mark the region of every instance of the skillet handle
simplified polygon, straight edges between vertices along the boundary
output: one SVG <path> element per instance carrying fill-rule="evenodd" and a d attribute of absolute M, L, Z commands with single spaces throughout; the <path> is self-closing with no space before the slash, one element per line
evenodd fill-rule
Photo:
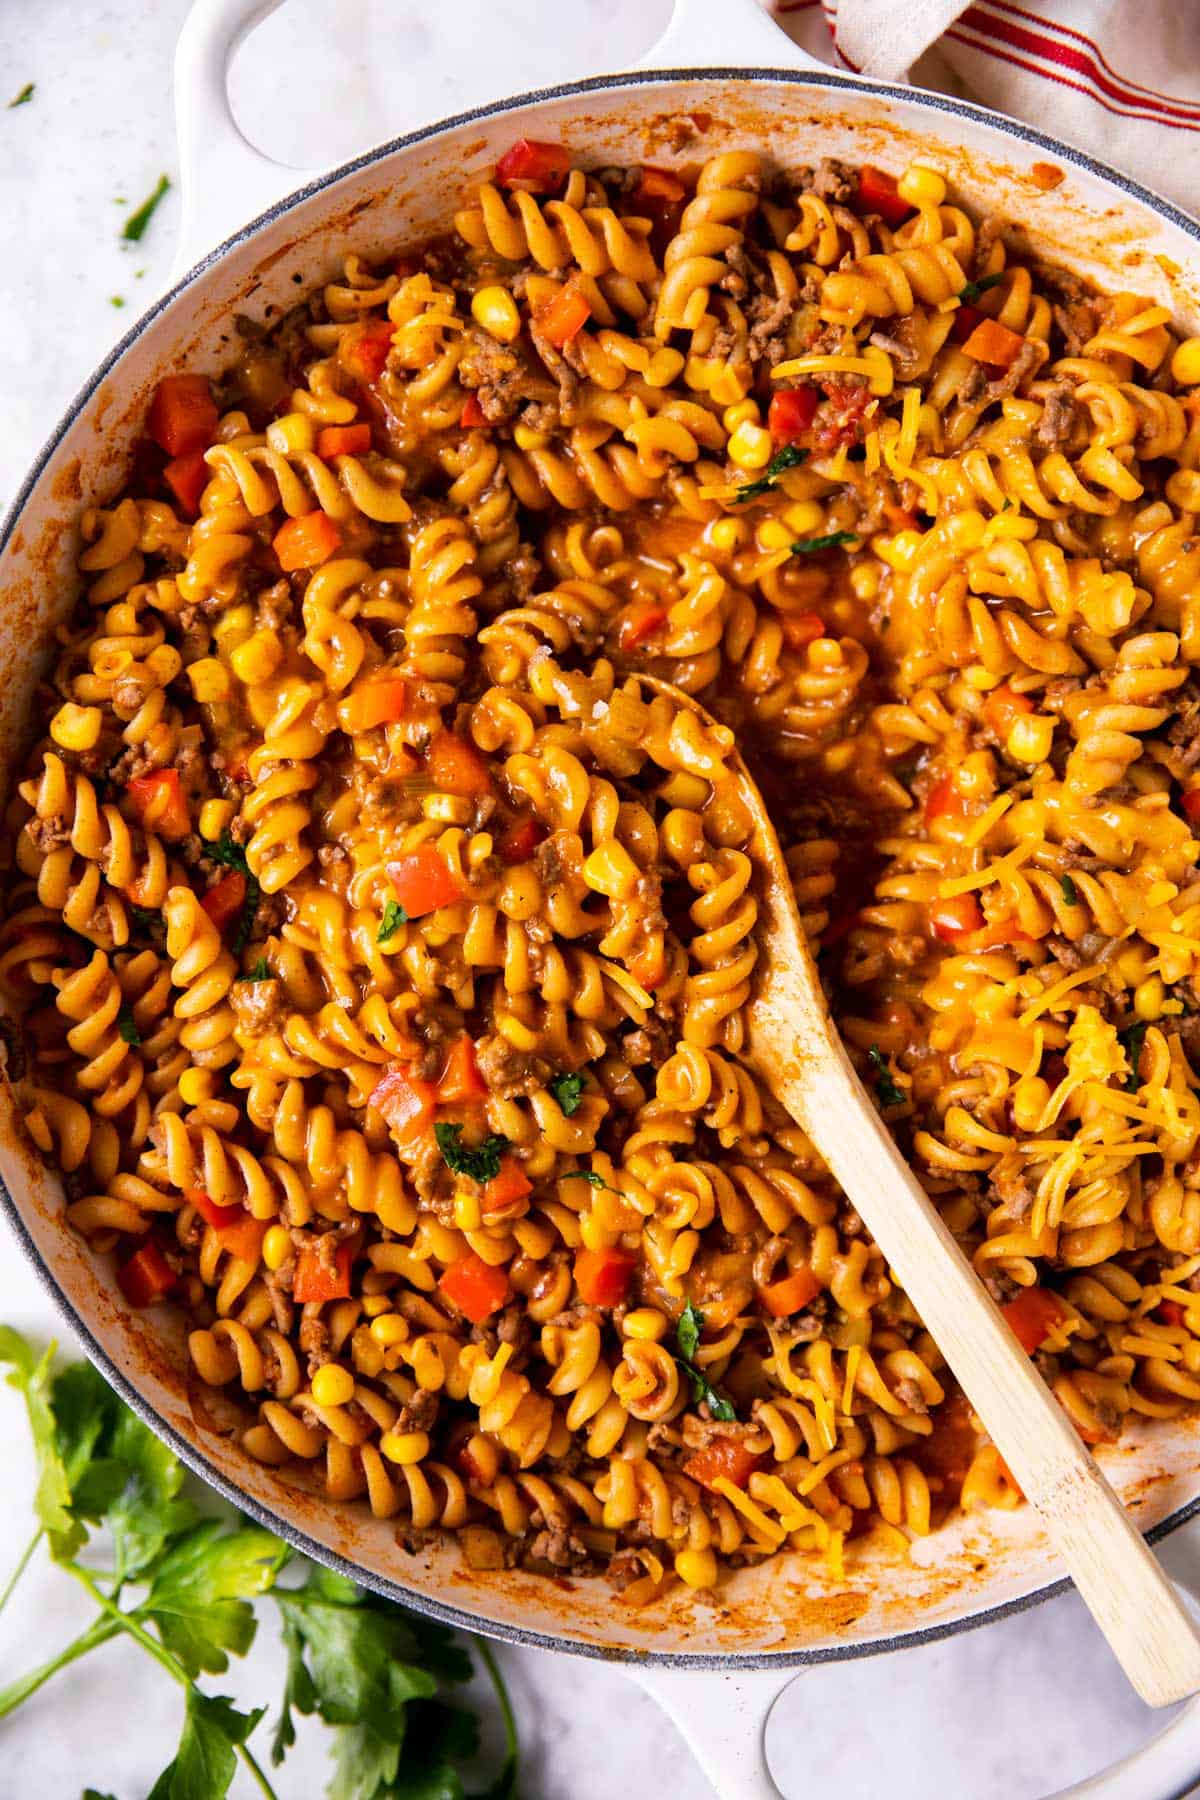
<path fill-rule="evenodd" d="M 626 1665 L 622 1672 L 629 1674 L 665 1711 L 678 1728 L 721 1800 L 779 1800 L 780 1792 L 770 1775 L 764 1751 L 764 1732 L 774 1703 L 800 1672 L 795 1668 L 712 1671 Z"/>
<path fill-rule="evenodd" d="M 308 183 L 323 171 L 297 169 L 274 161 L 247 142 L 233 115 L 228 96 L 228 71 L 235 52 L 249 33 L 280 6 L 283 0 L 194 0 L 177 43 L 174 71 L 174 94 L 180 163 L 181 207 L 180 237 L 170 281 L 174 282 L 242 225 Z"/>
<path fill-rule="evenodd" d="M 673 12 L 663 34 L 636 65 L 643 70 L 708 67 L 746 69 L 758 66 L 828 72 L 828 67 L 799 47 L 769 16 L 757 0 L 675 0 Z"/>

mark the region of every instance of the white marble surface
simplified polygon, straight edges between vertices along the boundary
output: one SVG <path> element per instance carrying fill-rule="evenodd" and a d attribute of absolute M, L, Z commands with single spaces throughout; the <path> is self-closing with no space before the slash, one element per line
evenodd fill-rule
<path fill-rule="evenodd" d="M 172 49 L 188 0 L 0 0 L 0 107 L 30 79 L 38 85 L 31 105 L 0 113 L 0 213 L 8 252 L 0 268 L 0 506 L 9 500 L 38 445 L 82 379 L 163 280 L 173 254 L 178 199 L 168 196 L 139 247 L 119 244 L 121 219 L 175 164 L 170 93 Z M 1073 1598 L 916 1653 L 811 1671 L 793 1685 L 773 1716 L 767 1742 L 789 1797 L 833 1785 L 848 1800 L 965 1794 L 968 1800 L 1035 1800 L 1128 1749 L 1148 1725 Z M 248 42 L 233 72 L 233 100 L 244 127 L 267 150 L 296 165 L 332 160 L 421 121 L 542 82 L 628 64 L 658 33 L 669 0 L 441 0 L 339 0 L 310 0 L 293 0 Z M 525 1745 L 524 1800 L 607 1800 L 670 1793 L 672 1800 L 710 1800 L 711 1791 L 682 1738 L 648 1698 L 616 1671 L 588 1661 L 503 1649 Z M 138 1800 L 171 1752 L 177 1701 L 137 1652 L 112 1646 L 64 1676 L 0 1729 L 0 1800 L 69 1800 L 88 1784 Z M 0 1623 L 0 1684 L 74 1634 L 83 1620 L 72 1583 L 37 1564 Z M 0 1577 L 28 1533 L 31 1467 L 16 1397 L 0 1388 Z M 13 1246 L 0 1272 L 0 1316 L 44 1338 L 57 1328 L 50 1306 Z M 281 1662 L 269 1632 L 240 1671 L 218 1684 L 247 1702 L 278 1693 Z M 282 1800 L 315 1800 L 324 1784 L 323 1750 L 309 1732 L 277 1782 Z M 1169 1553 L 1196 1565 L 1200 1537 L 1182 1533 Z"/>

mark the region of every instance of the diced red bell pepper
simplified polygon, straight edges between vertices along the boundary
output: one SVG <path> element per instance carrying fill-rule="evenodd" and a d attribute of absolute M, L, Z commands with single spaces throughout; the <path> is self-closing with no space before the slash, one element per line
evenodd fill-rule
<path fill-rule="evenodd" d="M 1007 684 L 1003 684 L 990 692 L 984 702 L 983 709 L 986 719 L 998 738 L 1003 741 L 1007 738 L 1014 724 L 1022 717 L 1031 714 L 1034 709 L 1033 702 L 1026 695 L 1016 692 Z"/>
<path fill-rule="evenodd" d="M 953 776 L 947 773 L 934 783 L 926 795 L 923 812 L 925 822 L 928 826 L 941 816 L 963 817 L 966 810 L 966 802 Z"/>
<path fill-rule="evenodd" d="M 496 180 L 499 185 L 510 188 L 519 187 L 530 193 L 552 193 L 562 185 L 570 171 L 570 154 L 561 144 L 521 138 L 501 157 L 496 166 Z"/>
<path fill-rule="evenodd" d="M 473 429 L 486 426 L 487 420 L 476 394 L 470 393 L 465 401 L 460 418 L 460 427 L 467 429 Z"/>
<path fill-rule="evenodd" d="M 731 1437 L 718 1437 L 683 1463 L 683 1474 L 712 1491 L 715 1480 L 723 1477 L 740 1489 L 745 1489 L 752 1474 L 763 1465 L 764 1457 L 748 1450 L 741 1440 Z"/>
<path fill-rule="evenodd" d="M 202 448 L 173 459 L 167 463 L 163 471 L 163 478 L 174 494 L 182 510 L 191 518 L 195 518 L 199 511 L 202 494 L 211 474 Z"/>
<path fill-rule="evenodd" d="M 844 447 L 849 448 L 859 443 L 862 438 L 866 411 L 876 403 L 866 383 L 857 386 L 828 384 L 825 388 L 825 399 L 819 408 L 813 426 L 813 443 L 820 454 L 832 454 Z"/>
<path fill-rule="evenodd" d="M 337 551 L 342 541 L 340 528 L 335 520 L 319 510 L 301 516 L 288 519 L 275 535 L 271 543 L 281 568 L 285 573 L 315 567 L 324 562 Z"/>
<path fill-rule="evenodd" d="M 427 1132 L 433 1121 L 438 1097 L 437 1089 L 433 1083 L 414 1076 L 405 1065 L 395 1065 L 388 1069 L 370 1095 L 369 1104 L 381 1114 L 397 1142 L 404 1146 L 412 1146 Z"/>
<path fill-rule="evenodd" d="M 962 344 L 964 354 L 973 359 L 1000 369 L 1007 369 L 1014 364 L 1025 345 L 1025 338 L 993 319 L 984 317 Z"/>
<path fill-rule="evenodd" d="M 140 1308 L 151 1305 L 165 1297 L 175 1285 L 176 1276 L 157 1245 L 151 1241 L 140 1247 L 118 1271 L 118 1284 L 125 1298 L 132 1306 Z"/>
<path fill-rule="evenodd" d="M 1183 810 L 1188 819 L 1194 823 L 1200 820 L 1200 786 L 1184 792 L 1181 802 Z"/>
<path fill-rule="evenodd" d="M 357 333 L 347 336 L 339 346 L 338 357 L 354 379 L 368 387 L 377 380 L 382 373 L 390 352 L 395 329 L 389 319 L 368 321 Z"/>
<path fill-rule="evenodd" d="M 486 761 L 472 744 L 450 732 L 441 731 L 432 739 L 427 756 L 427 772 L 440 792 L 472 799 L 493 793 L 492 777 Z"/>
<path fill-rule="evenodd" d="M 1184 1308 L 1177 1302 L 1163 1299 L 1155 1309 L 1154 1316 L 1163 1323 L 1172 1327 L 1181 1327 L 1184 1323 Z"/>
<path fill-rule="evenodd" d="M 215 883 L 205 894 L 201 902 L 202 908 L 221 932 L 241 913 L 245 903 L 247 888 L 246 876 L 239 870 L 230 870 Z"/>
<path fill-rule="evenodd" d="M 809 1267 L 800 1266 L 779 1280 L 758 1289 L 758 1297 L 764 1309 L 776 1318 L 786 1317 L 804 1310 L 820 1292 L 821 1284 Z"/>
<path fill-rule="evenodd" d="M 179 841 L 189 835 L 191 823 L 187 802 L 178 771 L 172 767 L 133 777 L 127 785 L 126 791 L 143 829 L 169 841 Z"/>
<path fill-rule="evenodd" d="M 779 617 L 785 641 L 790 649 L 803 650 L 809 644 L 825 635 L 826 628 L 823 618 L 815 612 L 804 612 L 796 614 L 784 613 Z"/>
<path fill-rule="evenodd" d="M 489 1091 L 480 1073 L 472 1040 L 464 1033 L 451 1047 L 436 1086 L 437 1104 L 467 1103 L 486 1099 Z"/>
<path fill-rule="evenodd" d="M 262 1245 L 269 1222 L 254 1217 L 242 1207 L 240 1217 L 229 1225 L 217 1229 L 217 1236 L 223 1250 L 241 1261 L 256 1265 L 261 1259 Z"/>
<path fill-rule="evenodd" d="M 963 302 L 954 313 L 950 334 L 951 340 L 960 345 L 964 344 L 985 316 L 982 310 L 973 304 Z"/>
<path fill-rule="evenodd" d="M 194 1189 L 187 1189 L 184 1197 L 201 1215 L 207 1223 L 218 1229 L 233 1225 L 244 1214 L 244 1209 L 239 1202 L 229 1205 L 220 1204 L 211 1199 L 205 1191 Z"/>
<path fill-rule="evenodd" d="M 351 1297 L 351 1273 L 354 1251 L 353 1243 L 343 1242 L 336 1247 L 332 1264 L 326 1261 L 312 1245 L 303 1245 L 297 1253 L 291 1297 L 299 1304 L 318 1303 Z"/>
<path fill-rule="evenodd" d="M 432 844 L 423 844 L 385 866 L 397 897 L 410 919 L 417 918 L 462 899 L 467 890 Z"/>
<path fill-rule="evenodd" d="M 620 615 L 616 625 L 617 644 L 622 653 L 630 654 L 657 633 L 667 621 L 668 611 L 649 599 L 632 602 Z"/>
<path fill-rule="evenodd" d="M 987 925 L 982 929 L 977 941 L 977 948 L 984 949 L 1013 944 L 1033 945 L 1035 938 L 1023 928 L 1015 918 L 1009 917 Z"/>
<path fill-rule="evenodd" d="M 625 1300 L 637 1260 L 636 1255 L 616 1247 L 595 1250 L 583 1249 L 577 1252 L 574 1264 L 574 1277 L 582 1300 L 587 1304 L 605 1308 L 617 1307 Z"/>
<path fill-rule="evenodd" d="M 497 853 L 506 864 L 516 865 L 529 860 L 538 846 L 547 836 L 546 828 L 531 815 L 512 823 L 497 841 Z"/>
<path fill-rule="evenodd" d="M 652 166 L 644 166 L 638 183 L 632 194 L 633 205 L 639 206 L 649 202 L 675 204 L 684 201 L 687 191 L 685 185 L 673 172 Z"/>
<path fill-rule="evenodd" d="M 325 460 L 344 454 L 359 455 L 371 449 L 371 428 L 367 422 L 357 422 L 344 426 L 331 426 L 322 428 L 317 437 L 317 454 Z"/>
<path fill-rule="evenodd" d="M 487 1264 L 476 1254 L 472 1253 L 447 1267 L 440 1278 L 438 1285 L 444 1295 L 473 1323 L 478 1324 L 504 1305 L 509 1295 L 509 1283 L 505 1269 Z"/>
<path fill-rule="evenodd" d="M 896 178 L 870 165 L 864 165 L 859 172 L 857 193 L 851 203 L 854 210 L 861 215 L 878 214 L 892 228 L 899 226 L 915 209 L 899 195 Z"/>
<path fill-rule="evenodd" d="M 531 1192 L 533 1185 L 527 1176 L 523 1167 L 514 1155 L 505 1155 L 501 1160 L 499 1172 L 485 1183 L 482 1200 L 482 1208 L 485 1213 L 494 1213 L 514 1205 Z"/>
<path fill-rule="evenodd" d="M 948 899 L 936 900 L 931 904 L 930 914 L 933 933 L 940 941 L 950 943 L 962 936 L 971 934 L 982 929 L 984 921 L 979 903 L 973 894 L 969 893 Z"/>
<path fill-rule="evenodd" d="M 1057 1294 L 1039 1286 L 1031 1286 L 1023 1289 L 1002 1307 L 1005 1319 L 1025 1351 L 1031 1355 L 1061 1322 L 1068 1316 L 1067 1309 Z"/>
<path fill-rule="evenodd" d="M 535 314 L 535 323 L 540 334 L 554 347 L 561 348 L 578 333 L 591 315 L 590 303 L 581 291 L 569 283 Z"/>
<path fill-rule="evenodd" d="M 816 413 L 820 397 L 815 386 L 802 386 L 794 388 L 777 390 L 772 396 L 768 413 L 768 429 L 774 442 L 781 445 L 793 444 L 805 435 L 811 426 Z"/>
<path fill-rule="evenodd" d="M 209 447 L 216 432 L 219 416 L 207 378 L 200 375 L 183 374 L 166 377 L 158 384 L 149 409 L 147 427 L 150 437 L 173 459 Z"/>
<path fill-rule="evenodd" d="M 408 697 L 406 682 L 402 677 L 368 680 L 345 697 L 338 706 L 338 722 L 347 733 L 356 734 L 370 730 L 380 725 L 398 722 L 405 716 Z"/>

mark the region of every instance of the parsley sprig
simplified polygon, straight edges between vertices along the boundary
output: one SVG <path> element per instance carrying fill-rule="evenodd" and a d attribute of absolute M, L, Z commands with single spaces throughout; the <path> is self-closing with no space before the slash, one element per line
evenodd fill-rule
<path fill-rule="evenodd" d="M 449 1630 L 362 1591 L 343 1578 L 305 1563 L 269 1532 L 235 1518 L 203 1517 L 187 1490 L 180 1461 L 120 1401 L 88 1363 L 53 1372 L 53 1345 L 41 1358 L 17 1332 L 0 1325 L 0 1359 L 25 1401 L 39 1471 L 33 1506 L 39 1526 L 0 1598 L 2 1607 L 43 1539 L 55 1563 L 81 1585 L 98 1610 L 86 1630 L 42 1665 L 0 1690 L 0 1718 L 6 1717 L 67 1666 L 118 1637 L 135 1641 L 184 1692 L 178 1750 L 151 1790 L 149 1800 L 223 1800 L 241 1762 L 264 1800 L 277 1800 L 276 1791 L 249 1743 L 267 1708 L 243 1710 L 199 1685 L 203 1675 L 220 1675 L 249 1649 L 258 1627 L 253 1602 L 266 1596 L 277 1606 L 288 1656 L 286 1684 L 270 1757 L 278 1765 L 295 1741 L 293 1712 L 315 1715 L 333 1730 L 334 1773 L 328 1794 L 346 1800 L 465 1800 L 459 1764 L 476 1753 L 477 1720 L 448 1696 L 473 1675 L 470 1654 Z M 494 1659 L 480 1643 L 504 1716 L 508 1753 L 495 1779 L 477 1800 L 516 1800 L 518 1755 L 513 1715 Z M 284 1587 L 277 1579 L 290 1562 L 306 1571 L 302 1584 Z M 112 1549 L 110 1568 L 95 1566 L 106 1540 Z"/>
<path fill-rule="evenodd" d="M 1117 1034 L 1125 1049 L 1130 1066 L 1125 1085 L 1126 1091 L 1136 1094 L 1140 1085 L 1140 1062 L 1147 1030 L 1147 1023 L 1139 1020 L 1123 1032 Z"/>
<path fill-rule="evenodd" d="M 755 480 L 738 485 L 731 496 L 731 502 L 737 505 L 775 489 L 779 475 L 802 464 L 808 458 L 809 450 L 786 444 L 771 459 L 766 465 L 763 476 Z"/>
<path fill-rule="evenodd" d="M 26 83 L 13 98 L 7 104 L 7 109 L 12 110 L 31 102 L 35 92 L 35 83 L 31 81 Z"/>
<path fill-rule="evenodd" d="M 245 879 L 245 897 L 230 942 L 234 956 L 239 955 L 250 938 L 261 897 L 261 888 L 257 879 L 250 870 L 244 849 L 226 829 L 216 843 L 205 845 L 204 855 L 210 861 L 242 873 Z"/>
<path fill-rule="evenodd" d="M 510 1147 L 510 1140 L 503 1135 L 491 1134 L 477 1147 L 464 1146 L 461 1142 L 462 1124 L 439 1121 L 434 1127 L 435 1136 L 444 1161 L 452 1172 L 465 1175 L 483 1184 L 499 1174 L 501 1158 Z"/>
<path fill-rule="evenodd" d="M 689 1379 L 694 1404 L 707 1403 L 711 1418 L 725 1422 L 736 1420 L 736 1414 L 732 1404 L 718 1394 L 694 1363 L 704 1324 L 704 1315 L 689 1301 L 685 1306 L 676 1326 L 676 1341 L 678 1348 L 674 1359 Z"/>
<path fill-rule="evenodd" d="M 796 541 L 790 545 L 790 554 L 794 556 L 813 554 L 832 548 L 860 542 L 857 533 L 839 531 L 829 534 Z"/>
<path fill-rule="evenodd" d="M 1071 875 L 1066 874 L 1061 877 L 1061 888 L 1064 899 L 1067 905 L 1076 906 L 1080 903 L 1077 887 Z"/>
<path fill-rule="evenodd" d="M 906 1096 L 903 1090 L 895 1081 L 886 1058 L 878 1045 L 872 1045 L 868 1052 L 869 1060 L 876 1071 L 875 1087 L 880 1103 L 885 1109 L 905 1103 Z"/>
<path fill-rule="evenodd" d="M 960 301 L 966 303 L 973 302 L 979 298 L 981 294 L 998 285 L 1004 278 L 1005 270 L 988 275 L 976 281 L 968 281 L 957 296 Z"/>
<path fill-rule="evenodd" d="M 117 1016 L 118 1033 L 122 1041 L 131 1046 L 139 1046 L 142 1040 L 130 1005 L 126 1003 L 121 1006 Z"/>
<path fill-rule="evenodd" d="M 376 940 L 377 944 L 386 944 L 402 926 L 408 922 L 408 915 L 403 906 L 396 900 L 388 900 L 385 905 Z"/>
<path fill-rule="evenodd" d="M 126 221 L 121 233 L 122 240 L 136 242 L 141 240 L 155 211 L 172 185 L 168 177 L 164 172 L 160 177 L 153 191 Z"/>
<path fill-rule="evenodd" d="M 563 1073 L 553 1078 L 548 1085 L 563 1114 L 568 1117 L 573 1116 L 581 1104 L 584 1078 L 581 1074 Z"/>

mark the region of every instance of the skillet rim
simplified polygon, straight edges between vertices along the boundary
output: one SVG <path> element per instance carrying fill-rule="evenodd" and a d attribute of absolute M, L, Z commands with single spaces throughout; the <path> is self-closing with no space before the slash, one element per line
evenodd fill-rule
<path fill-rule="evenodd" d="M 400 152 L 466 125 L 548 102 L 600 92 L 695 81 L 732 80 L 865 94 L 977 122 L 1099 178 L 1176 226 L 1200 247 L 1200 223 L 1176 204 L 1090 154 L 1010 116 L 948 95 L 825 72 L 759 65 L 749 68 L 722 66 L 656 69 L 595 76 L 529 91 L 460 112 L 391 139 L 319 175 L 283 197 L 218 244 L 168 286 L 107 353 L 62 412 L 0 522 L 1 557 L 57 449 L 101 384 L 150 326 L 177 299 L 221 262 L 224 256 L 319 192 Z M 236 1486 L 142 1396 L 77 1311 L 33 1239 L 8 1184 L 0 1176 L 0 1207 L 50 1300 L 108 1382 L 141 1421 L 168 1444 L 183 1464 L 229 1503 L 302 1554 L 363 1587 L 453 1628 L 520 1646 L 642 1666 L 710 1671 L 794 1669 L 882 1654 L 936 1642 L 1028 1610 L 1070 1590 L 1072 1583 L 1064 1576 L 1014 1598 L 937 1624 L 871 1639 L 802 1650 L 694 1653 L 591 1643 L 484 1617 L 354 1564 Z M 1200 1493 L 1143 1534 L 1154 1545 L 1200 1513 Z"/>

